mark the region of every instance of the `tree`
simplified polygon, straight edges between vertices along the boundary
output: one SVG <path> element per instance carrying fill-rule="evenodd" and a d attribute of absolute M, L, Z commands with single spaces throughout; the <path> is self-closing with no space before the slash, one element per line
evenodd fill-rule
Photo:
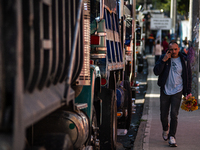
<path fill-rule="evenodd" d="M 189 6 L 189 0 L 178 0 L 177 4 L 178 2 L 178 6 L 177 10 L 180 15 L 185 15 L 186 17 L 187 18 L 188 18 Z"/>
<path fill-rule="evenodd" d="M 168 14 L 170 14 L 170 11 L 171 1 L 165 0 L 152 0 L 153 8 L 156 9 L 163 9 L 165 13 L 166 12 Z M 188 17 L 189 7 L 189 0 L 177 0 L 177 12 L 178 14 L 186 16 L 186 18 Z"/>

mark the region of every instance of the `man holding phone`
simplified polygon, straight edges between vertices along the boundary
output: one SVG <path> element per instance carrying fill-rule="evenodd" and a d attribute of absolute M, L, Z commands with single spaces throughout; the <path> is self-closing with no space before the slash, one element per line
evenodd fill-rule
<path fill-rule="evenodd" d="M 169 138 L 169 145 L 172 147 L 177 147 L 175 136 L 177 128 L 178 120 L 178 116 L 182 95 L 186 96 L 187 95 L 191 93 L 191 85 L 192 77 L 190 64 L 186 57 L 180 52 L 180 49 L 177 43 L 173 41 L 169 43 L 169 47 L 167 52 L 160 57 L 153 69 L 155 75 L 159 76 L 157 84 L 160 86 L 160 117 L 162 125 L 163 131 L 162 135 L 164 140 L 167 141 Z M 170 124 L 168 123 L 168 119 L 169 111 L 170 105 L 171 107 L 170 118 Z"/>

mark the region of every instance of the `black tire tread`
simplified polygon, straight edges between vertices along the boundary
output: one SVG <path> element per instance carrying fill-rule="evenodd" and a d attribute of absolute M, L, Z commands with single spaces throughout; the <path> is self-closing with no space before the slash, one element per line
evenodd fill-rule
<path fill-rule="evenodd" d="M 129 129 L 131 123 L 132 115 L 132 93 L 130 85 L 130 82 L 127 80 L 125 80 L 124 83 L 124 89 L 125 87 L 127 94 L 126 92 L 127 96 L 126 102 L 127 100 L 126 104 L 129 104 L 125 107 L 128 109 L 128 115 L 125 121 L 125 125 L 126 123 L 125 128 L 128 129 Z"/>
<path fill-rule="evenodd" d="M 112 117 L 115 117 L 115 121 L 117 122 L 117 117 L 113 113 L 114 110 L 116 113 L 117 108 L 116 107 L 116 103 L 114 93 L 114 91 L 110 89 L 102 88 L 102 90 L 100 96 L 99 96 L 102 100 L 102 123 L 100 127 L 100 149 L 103 150 L 112 150 L 116 149 L 116 141 L 113 141 L 113 121 Z M 115 126 L 116 130 L 117 130 L 117 125 L 116 128 Z"/>

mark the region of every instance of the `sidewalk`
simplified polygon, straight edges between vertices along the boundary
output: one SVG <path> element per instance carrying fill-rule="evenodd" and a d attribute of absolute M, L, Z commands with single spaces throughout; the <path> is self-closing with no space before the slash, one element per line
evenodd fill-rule
<path fill-rule="evenodd" d="M 150 55 L 147 55 L 148 63 L 148 75 L 147 79 L 148 85 L 147 92 L 145 96 L 145 101 L 143 109 L 143 114 L 138 132 L 134 145 L 134 150 L 164 150 L 173 149 L 168 145 L 168 141 L 164 141 L 162 138 L 162 128 L 160 120 L 160 98 L 159 100 L 160 93 L 160 89 L 157 85 L 157 76 L 155 76 L 153 72 L 154 62 L 154 57 Z M 199 140 L 200 136 L 200 109 L 197 110 L 193 112 L 187 112 L 181 109 L 180 108 L 178 122 L 178 126 L 176 136 L 176 140 L 178 147 L 174 148 L 177 150 L 199 150 L 200 148 L 200 144 Z"/>

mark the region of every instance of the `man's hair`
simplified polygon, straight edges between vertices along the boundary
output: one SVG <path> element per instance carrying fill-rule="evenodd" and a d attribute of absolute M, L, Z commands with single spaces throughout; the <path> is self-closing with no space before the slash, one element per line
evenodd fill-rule
<path fill-rule="evenodd" d="M 169 45 L 173 44 L 177 44 L 179 46 L 177 42 L 175 41 L 171 41 L 170 40 Z M 168 47 L 169 47 L 169 46 L 168 45 Z"/>

